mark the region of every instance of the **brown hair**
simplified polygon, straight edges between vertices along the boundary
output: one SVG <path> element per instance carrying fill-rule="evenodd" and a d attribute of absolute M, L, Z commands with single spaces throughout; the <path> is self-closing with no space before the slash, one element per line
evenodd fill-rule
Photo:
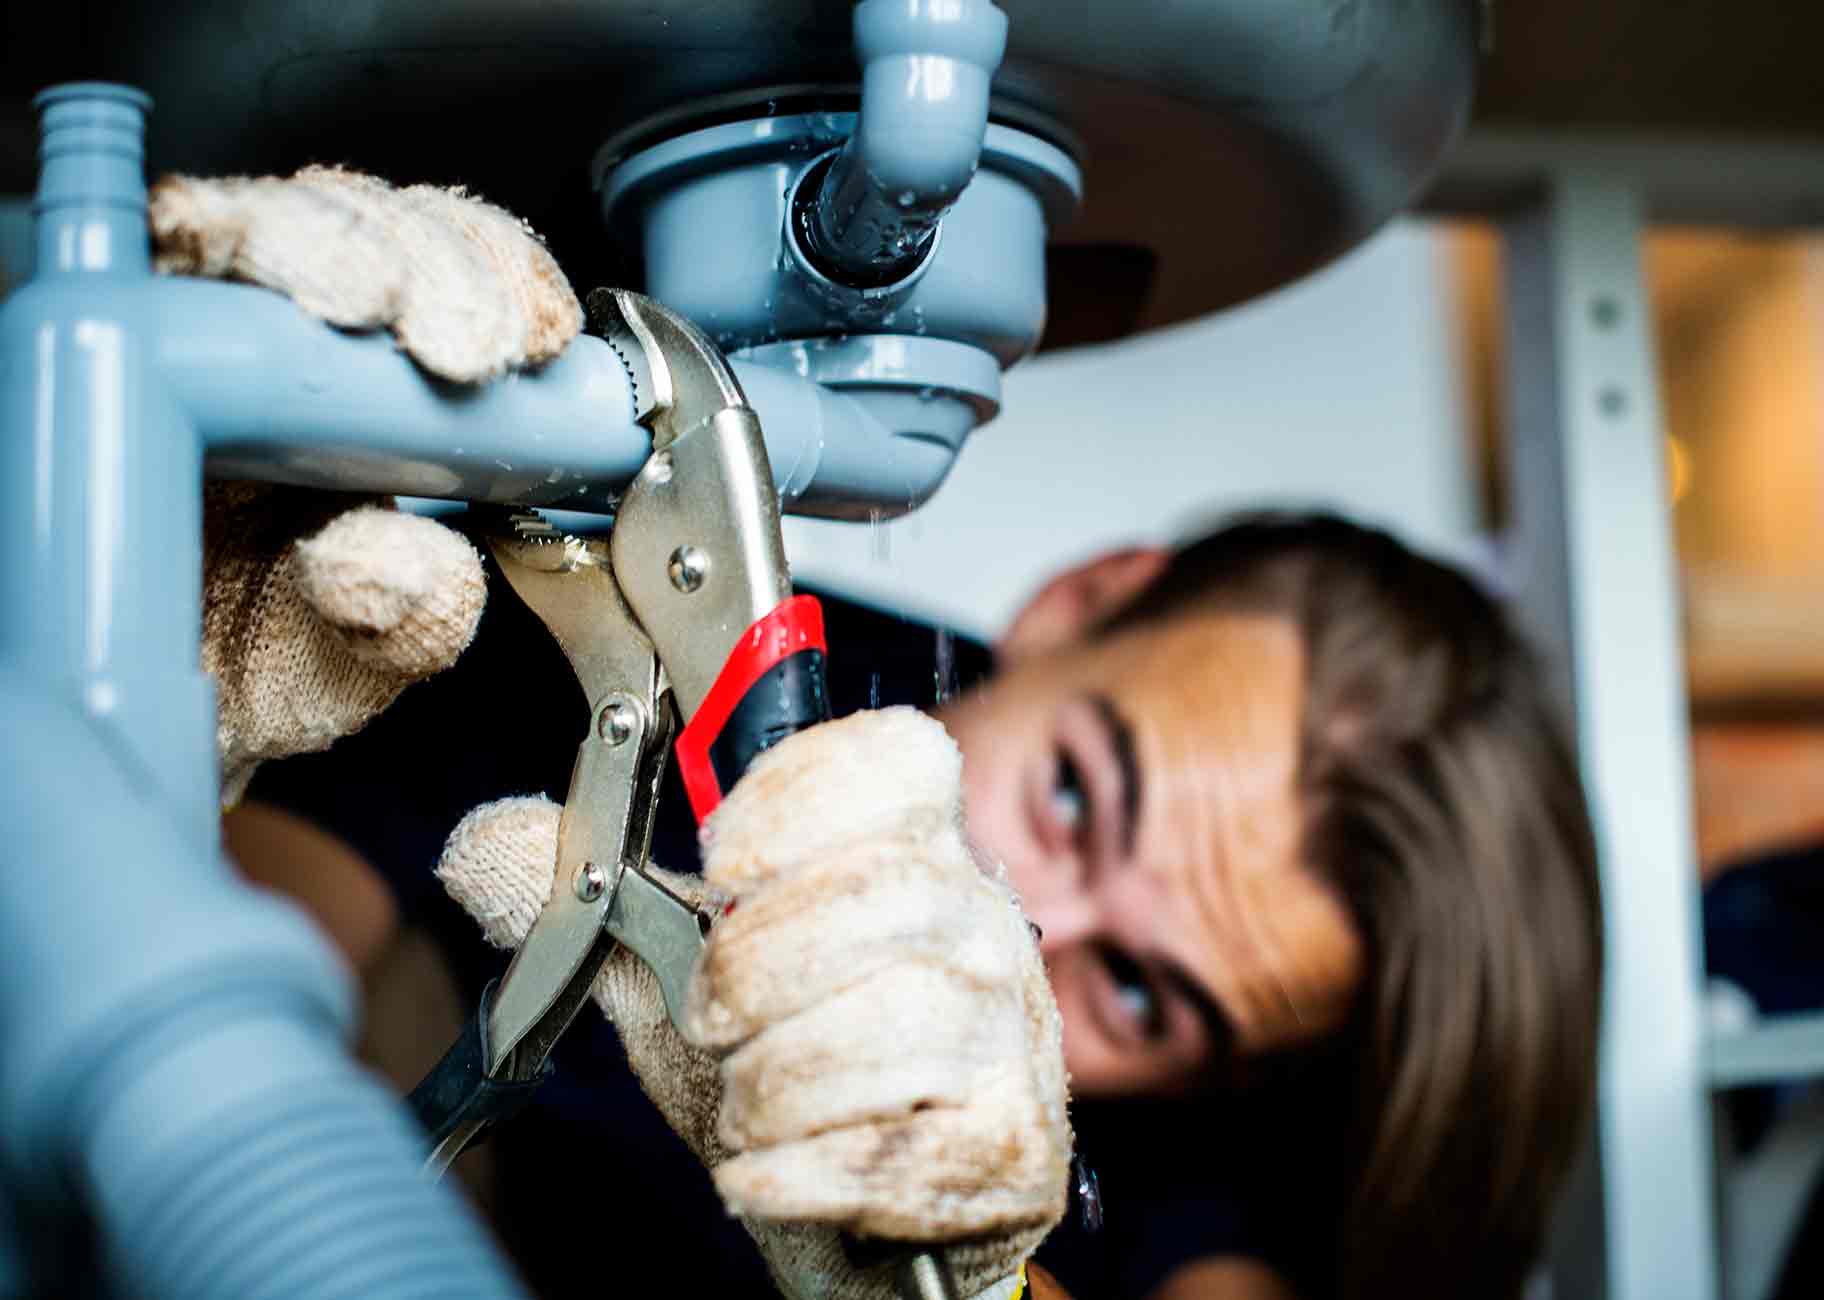
<path fill-rule="evenodd" d="M 1308 660 L 1300 774 L 1305 815 L 1304 858 L 1344 899 L 1367 947 L 1366 976 L 1340 1047 L 1352 1081 L 1337 1276 L 1341 1295 L 1517 1297 L 1539 1256 L 1558 1189 L 1582 1140 L 1594 1092 L 1602 940 L 1594 842 L 1582 790 L 1538 664 L 1501 607 L 1462 573 L 1416 554 L 1386 534 L 1328 516 L 1251 515 L 1180 551 L 1162 576 L 1116 619 L 1121 626 L 1195 608 L 1283 615 L 1299 629 Z"/>

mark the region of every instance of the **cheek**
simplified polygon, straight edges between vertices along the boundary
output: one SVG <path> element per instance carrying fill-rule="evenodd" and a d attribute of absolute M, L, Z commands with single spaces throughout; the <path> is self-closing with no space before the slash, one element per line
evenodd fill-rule
<path fill-rule="evenodd" d="M 1004 707 L 990 695 L 971 699 L 939 716 L 964 754 L 962 778 L 965 820 L 970 837 L 979 849 L 1007 867 L 1017 884 L 1034 849 L 1026 814 L 1026 782 L 1035 746 L 1041 743 L 1023 726 L 1019 711 Z"/>
<path fill-rule="evenodd" d="M 1098 958 L 1083 945 L 1073 945 L 1046 955 L 1047 968 L 1063 1025 L 1063 1052 L 1073 1097 L 1101 1098 L 1168 1093 L 1189 1081 L 1194 1071 L 1190 1065 L 1161 1058 L 1114 1043 L 1101 1031 L 1093 1002 L 1097 995 Z"/>
<path fill-rule="evenodd" d="M 1022 855 L 1019 835 L 1022 803 L 1019 785 L 1008 765 L 991 754 L 980 754 L 979 750 L 966 746 L 962 780 L 963 806 L 966 826 L 971 839 L 983 853 L 1011 867 Z"/>
<path fill-rule="evenodd" d="M 1089 1003 L 1092 994 L 1088 984 L 1080 948 L 1047 955 L 1047 966 L 1063 1026 L 1063 1054 L 1073 1096 L 1100 1097 L 1121 1095 L 1135 1090 L 1131 1064 L 1117 1051 L 1113 1050 L 1096 1032 Z"/>

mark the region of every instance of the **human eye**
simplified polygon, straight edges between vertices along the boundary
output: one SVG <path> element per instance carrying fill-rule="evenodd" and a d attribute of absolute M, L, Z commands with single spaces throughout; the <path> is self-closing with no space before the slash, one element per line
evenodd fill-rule
<path fill-rule="evenodd" d="M 1167 1028 L 1164 999 L 1160 990 L 1145 969 L 1120 949 L 1105 945 L 1099 951 L 1102 967 L 1110 989 L 1112 1002 L 1122 1023 L 1120 1027 L 1129 1037 L 1148 1042 L 1157 1042 L 1166 1036 Z"/>
<path fill-rule="evenodd" d="M 1050 812 L 1059 829 L 1074 838 L 1080 835 L 1089 820 L 1089 802 L 1080 769 L 1068 754 L 1060 752 L 1057 757 L 1055 773 L 1049 798 Z"/>
<path fill-rule="evenodd" d="M 1132 857 L 1138 812 L 1139 778 L 1131 730 L 1106 697 L 1092 695 L 1074 699 L 1061 711 L 1056 726 L 1049 781 L 1041 814 L 1049 839 L 1056 844 L 1067 842 L 1101 865 L 1112 866 Z"/>

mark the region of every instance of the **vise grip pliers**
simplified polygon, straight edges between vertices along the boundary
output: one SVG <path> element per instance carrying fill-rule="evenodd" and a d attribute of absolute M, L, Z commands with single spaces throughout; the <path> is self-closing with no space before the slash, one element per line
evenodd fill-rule
<path fill-rule="evenodd" d="M 587 999 L 591 984 L 618 942 L 653 969 L 672 1023 L 681 1025 L 686 990 L 710 920 L 648 872 L 654 810 L 666 759 L 674 750 L 693 813 L 702 820 L 760 752 L 829 716 L 821 609 L 813 596 L 792 596 L 774 483 L 757 417 L 722 355 L 689 321 L 647 298 L 627 291 L 597 290 L 588 299 L 588 329 L 613 347 L 630 376 L 636 419 L 652 433 L 652 454 L 624 493 L 607 540 L 566 537 L 535 513 L 483 515 L 478 529 L 508 582 L 557 639 L 583 686 L 591 712 L 561 816 L 554 888 L 539 917 L 464 1033 L 409 1098 L 434 1143 L 427 1167 L 440 1173 L 474 1140 L 521 1105 L 549 1073 L 548 1055 Z M 893 1259 L 901 1292 L 918 1300 L 955 1294 L 938 1256 L 856 1248 L 850 1254 L 859 1263 Z"/>

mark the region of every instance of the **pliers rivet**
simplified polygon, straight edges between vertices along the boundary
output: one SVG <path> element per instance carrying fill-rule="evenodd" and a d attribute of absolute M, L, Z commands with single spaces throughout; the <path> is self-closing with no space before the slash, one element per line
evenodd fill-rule
<path fill-rule="evenodd" d="M 599 713 L 597 721 L 598 736 L 612 746 L 618 746 L 626 742 L 640 727 L 640 716 L 637 706 L 632 700 L 622 697 L 613 700 Z"/>
<path fill-rule="evenodd" d="M 710 567 L 709 556 L 696 546 L 686 544 L 677 548 L 669 558 L 668 573 L 673 586 L 679 591 L 687 594 L 695 592 L 701 587 Z"/>
<path fill-rule="evenodd" d="M 585 903 L 596 901 L 605 890 L 607 882 L 605 872 L 593 862 L 585 862 L 577 871 L 574 882 L 574 886 L 577 897 Z"/>

